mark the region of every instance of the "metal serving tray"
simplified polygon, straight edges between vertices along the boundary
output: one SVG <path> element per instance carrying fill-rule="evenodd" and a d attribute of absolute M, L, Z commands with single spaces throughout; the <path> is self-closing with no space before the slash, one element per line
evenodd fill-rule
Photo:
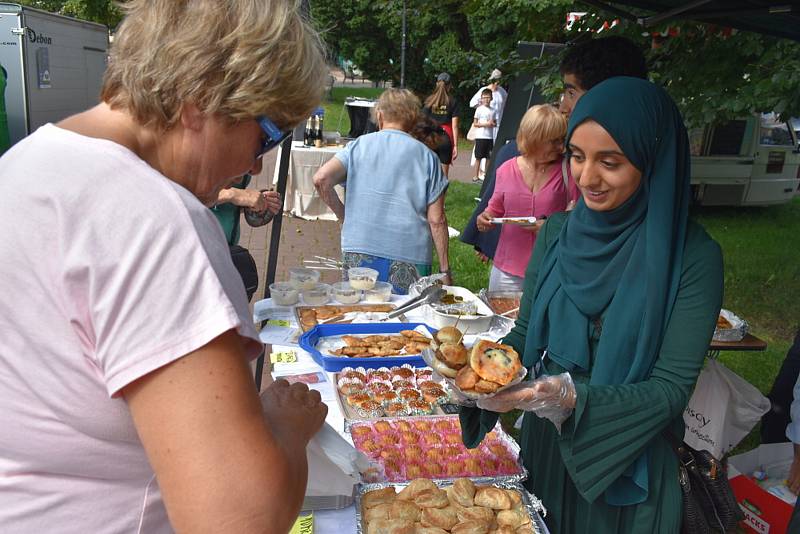
<path fill-rule="evenodd" d="M 550 534 L 542 518 L 547 512 L 540 499 L 526 490 L 520 483 L 506 480 L 499 480 L 489 477 L 483 478 L 469 478 L 477 485 L 492 485 L 499 488 L 517 490 L 521 496 L 523 505 L 529 514 L 534 531 L 538 534 Z M 356 534 L 367 534 L 362 521 L 361 506 L 362 496 L 367 492 L 392 486 L 399 490 L 405 488 L 409 483 L 374 483 L 370 484 L 359 484 L 356 488 L 355 506 L 356 518 Z M 432 480 L 440 488 L 451 486 L 452 480 Z"/>

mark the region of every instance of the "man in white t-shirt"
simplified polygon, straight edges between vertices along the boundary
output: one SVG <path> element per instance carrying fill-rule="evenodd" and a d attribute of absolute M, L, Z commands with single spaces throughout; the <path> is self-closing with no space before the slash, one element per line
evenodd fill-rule
<path fill-rule="evenodd" d="M 508 93 L 504 88 L 500 86 L 500 81 L 502 74 L 500 70 L 494 69 L 491 73 L 488 79 L 488 84 L 477 91 L 470 101 L 470 107 L 477 108 L 481 103 L 481 95 L 486 88 L 492 91 L 492 101 L 490 107 L 495 111 L 496 117 L 496 125 L 492 133 L 492 138 L 495 139 L 501 122 L 505 105 L 508 97 Z"/>
<path fill-rule="evenodd" d="M 492 94 L 491 90 L 487 88 L 482 91 L 481 98 L 481 105 L 476 109 L 473 124 L 475 131 L 475 147 L 474 152 L 476 161 L 475 166 L 475 176 L 473 181 L 478 182 L 482 162 L 490 157 L 493 147 L 493 135 L 497 122 L 495 110 L 491 108 Z"/>

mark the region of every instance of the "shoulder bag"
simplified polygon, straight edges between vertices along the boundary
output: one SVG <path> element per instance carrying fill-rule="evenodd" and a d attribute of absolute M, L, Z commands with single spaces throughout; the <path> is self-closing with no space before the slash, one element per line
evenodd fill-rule
<path fill-rule="evenodd" d="M 730 532 L 744 516 L 737 503 L 722 463 L 706 450 L 696 450 L 681 442 L 666 429 L 662 434 L 670 444 L 678 459 L 679 465 L 679 479 L 682 495 L 683 505 L 682 534 L 704 534 L 714 532 Z"/>

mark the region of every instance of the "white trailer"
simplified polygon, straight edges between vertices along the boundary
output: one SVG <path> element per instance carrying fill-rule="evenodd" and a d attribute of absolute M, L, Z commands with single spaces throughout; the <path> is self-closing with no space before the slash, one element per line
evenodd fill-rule
<path fill-rule="evenodd" d="M 99 102 L 99 94 L 106 65 L 108 42 L 108 28 L 104 25 L 80 20 L 10 3 L 0 2 L 0 63 L 6 74 L 5 104 L 10 141 L 12 145 L 45 123 L 57 121 L 88 108 Z"/>
<path fill-rule="evenodd" d="M 701 205 L 721 206 L 764 206 L 789 202 L 800 190 L 800 153 L 795 130 L 788 123 L 780 121 L 774 113 L 763 113 L 691 130 L 690 135 L 692 154 L 692 172 L 691 181 L 695 201 Z"/>

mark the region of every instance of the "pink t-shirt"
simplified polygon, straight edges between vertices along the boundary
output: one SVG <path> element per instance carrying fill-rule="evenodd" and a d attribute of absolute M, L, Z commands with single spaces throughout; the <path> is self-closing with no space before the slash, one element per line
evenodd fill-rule
<path fill-rule="evenodd" d="M 153 533 L 172 532 L 158 486 L 120 390 L 128 384 L 200 347 L 233 327 L 246 339 L 247 356 L 257 357 L 260 347 L 240 278 L 231 261 L 225 237 L 213 214 L 188 191 L 155 171 L 127 149 L 110 141 L 86 137 L 48 124 L 10 149 L 0 161 L 0 340 L 0 530 L 5 533 L 64 532 Z"/>
<path fill-rule="evenodd" d="M 564 187 L 561 160 L 554 167 L 547 183 L 534 195 L 524 180 L 516 158 L 512 158 L 504 163 L 497 169 L 494 192 L 488 204 L 488 209 L 496 217 L 541 217 L 565 210 L 569 201 L 578 199 L 579 191 L 573 179 L 569 175 L 569 191 Z M 524 276 L 536 239 L 536 234 L 514 225 L 504 224 L 502 228 L 494 259 L 494 265 L 503 272 L 520 277 Z"/>

